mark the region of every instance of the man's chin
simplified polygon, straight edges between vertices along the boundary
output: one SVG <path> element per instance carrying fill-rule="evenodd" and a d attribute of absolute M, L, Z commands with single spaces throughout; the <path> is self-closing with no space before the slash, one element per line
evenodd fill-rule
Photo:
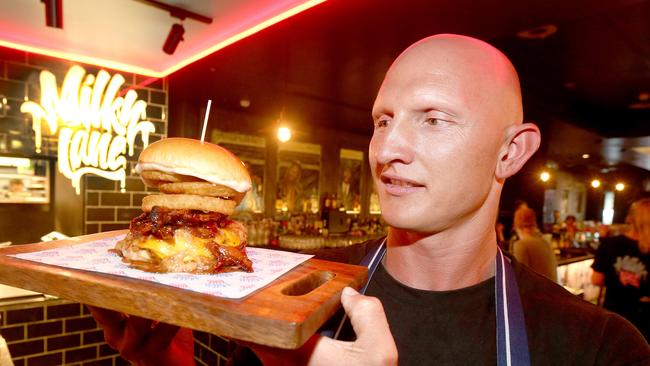
<path fill-rule="evenodd" d="M 429 235 L 437 233 L 444 230 L 448 225 L 447 217 L 436 215 L 436 208 L 424 207 L 421 205 L 414 204 L 395 206 L 382 205 L 382 218 L 387 225 L 394 229 L 416 233 Z"/>
<path fill-rule="evenodd" d="M 425 216 L 407 215 L 409 216 L 393 215 L 383 215 L 382 217 L 388 226 L 392 229 L 417 233 L 428 233 L 429 231 L 425 226 L 426 222 L 420 222 Z"/>

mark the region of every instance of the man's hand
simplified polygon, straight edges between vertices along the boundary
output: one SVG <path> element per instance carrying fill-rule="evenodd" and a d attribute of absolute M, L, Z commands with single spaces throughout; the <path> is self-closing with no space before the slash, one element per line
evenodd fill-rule
<path fill-rule="evenodd" d="M 396 365 L 398 358 L 396 346 L 388 325 L 383 307 L 377 298 L 360 295 L 359 293 L 351 288 L 345 288 L 341 297 L 341 302 L 351 322 L 357 337 L 356 341 L 352 342 L 337 341 L 317 334 L 312 337 L 299 350 L 282 350 L 254 344 L 249 345 L 266 366 L 279 365 L 308 365 L 312 366 L 329 365 Z"/>
<path fill-rule="evenodd" d="M 120 355 L 135 365 L 142 366 L 156 365 L 157 366 L 194 365 L 193 354 L 193 336 L 191 330 L 164 323 L 157 323 L 150 320 L 134 316 L 128 316 L 124 314 L 102 308 L 87 306 L 92 315 L 104 331 L 104 336 L 108 345 L 119 351 Z"/>

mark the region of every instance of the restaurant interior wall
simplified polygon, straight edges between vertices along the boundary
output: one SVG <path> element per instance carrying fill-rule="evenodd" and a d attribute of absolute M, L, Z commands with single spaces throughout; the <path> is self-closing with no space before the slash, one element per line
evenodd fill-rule
<path fill-rule="evenodd" d="M 291 102 L 284 104 L 280 103 L 274 108 L 266 110 L 242 107 L 237 99 L 236 105 L 232 101 L 234 95 L 212 94 L 206 87 L 206 83 L 214 83 L 222 86 L 223 90 L 234 90 L 240 87 L 231 88 L 232 79 L 245 80 L 252 78 L 250 74 L 260 72 L 246 68 L 234 68 L 227 79 L 217 75 L 202 75 L 191 66 L 169 76 L 169 136 L 196 138 L 200 137 L 207 99 L 212 99 L 212 108 L 209 116 L 206 136 L 212 136 L 219 131 L 235 132 L 265 139 L 266 145 L 264 180 L 264 216 L 273 217 L 275 213 L 275 193 L 277 189 L 278 148 L 280 143 L 275 134 L 279 125 L 281 110 L 283 119 L 293 131 L 292 141 L 315 144 L 321 148 L 321 161 L 319 179 L 319 195 L 336 193 L 340 175 L 340 149 L 353 149 L 363 152 L 364 158 L 361 168 L 361 216 L 366 217 L 368 213 L 371 179 L 367 158 L 367 152 L 370 136 L 346 131 L 343 127 L 347 121 L 340 119 L 341 129 L 324 128 L 313 120 L 324 117 L 320 115 L 309 116 L 294 109 L 297 105 L 310 102 L 303 100 L 298 103 L 292 103 L 293 98 L 288 98 Z M 281 85 L 278 90 L 269 87 L 260 98 L 270 98 L 274 95 L 285 94 Z M 250 103 L 255 104 L 257 99 L 251 98 Z M 314 99 L 313 103 L 324 103 Z"/>
<path fill-rule="evenodd" d="M 120 192 L 119 183 L 96 176 L 87 175 L 83 178 L 80 196 L 71 191 L 70 181 L 60 175 L 54 167 L 51 182 L 53 195 L 49 205 L 22 204 L 18 205 L 0 205 L 0 215 L 2 223 L 12 229 L 3 232 L 2 241 L 9 240 L 17 244 L 37 241 L 42 236 L 53 230 L 57 230 L 69 236 L 126 228 L 133 217 L 140 212 L 141 199 L 148 192 L 138 177 L 132 173 L 133 161 L 143 146 L 139 135 L 136 139 L 136 152 L 127 165 L 126 192 Z M 42 153 L 36 153 L 30 114 L 20 113 L 20 105 L 25 100 L 40 100 L 39 72 L 49 70 L 56 76 L 59 87 L 72 63 L 58 59 L 0 47 L 0 94 L 7 99 L 8 109 L 5 117 L 0 117 L 0 146 L 0 155 L 49 159 L 56 166 L 57 136 L 43 135 Z M 156 127 L 155 133 L 150 136 L 150 144 L 166 135 L 167 125 L 165 115 L 167 108 L 167 82 L 163 79 L 151 80 L 143 76 L 120 72 L 126 79 L 125 87 L 135 88 L 139 98 L 147 102 L 147 117 Z M 91 65 L 82 65 L 89 74 L 96 74 L 99 68 Z M 107 70 L 111 75 L 117 71 Z"/>
<path fill-rule="evenodd" d="M 0 47 L 0 96 L 6 97 L 8 106 L 6 116 L 0 115 L 0 156 L 7 156 L 46 159 L 49 163 L 51 175 L 50 184 L 51 199 L 49 204 L 0 204 L 0 241 L 12 241 L 15 245 L 40 241 L 41 236 L 55 230 L 71 236 L 127 228 L 131 219 L 140 213 L 141 199 L 150 192 L 132 171 L 142 147 L 142 140 L 137 137 L 134 157 L 128 162 L 125 192 L 121 192 L 118 182 L 91 175 L 82 179 L 80 196 L 75 193 L 70 181 L 56 170 L 57 139 L 43 135 L 42 153 L 36 153 L 30 115 L 20 113 L 20 105 L 25 99 L 38 100 L 40 96 L 39 73 L 45 69 L 52 71 L 60 84 L 72 62 Z M 6 337 L 15 365 L 69 364 L 80 365 L 124 365 L 129 364 L 103 342 L 102 333 L 84 307 L 76 303 L 63 300 L 53 300 L 44 302 L 20 303 L 7 307 L 0 305 L 0 334 Z M 125 87 L 135 87 L 139 98 L 147 102 L 147 119 L 155 124 L 156 132 L 149 137 L 151 143 L 167 135 L 168 84 L 166 79 L 151 79 L 138 75 L 120 72 L 127 80 Z M 225 361 L 234 348 L 231 341 L 202 332 L 195 332 L 195 362 L 200 365 L 216 365 Z M 96 74 L 99 69 L 91 65 L 82 65 L 88 73 Z M 53 309 L 65 309 L 64 315 L 50 315 Z M 107 70 L 111 75 L 117 71 Z"/>
<path fill-rule="evenodd" d="M 543 206 L 545 185 L 539 181 L 539 174 L 549 160 L 555 161 L 559 168 L 581 180 L 590 178 L 587 170 L 611 169 L 602 152 L 604 137 L 596 134 L 602 122 L 593 118 L 604 106 L 595 105 L 579 127 L 570 121 L 576 102 L 561 97 L 571 94 L 560 82 L 561 90 L 557 91 L 551 86 L 563 75 L 560 61 L 578 58 L 571 52 L 563 49 L 566 28 L 546 41 L 524 41 L 509 33 L 500 33 L 480 22 L 489 18 L 474 19 L 475 12 L 457 13 L 458 7 L 451 5 L 444 9 L 450 14 L 435 24 L 424 23 L 412 24 L 413 13 L 427 14 L 441 12 L 424 1 L 405 7 L 362 1 L 353 5 L 342 2 L 327 2 L 297 17 L 289 19 L 192 64 L 170 76 L 170 112 L 175 119 L 191 116 L 192 123 L 181 126 L 172 122 L 169 135 L 199 135 L 203 107 L 208 99 L 213 99 L 213 107 L 251 119 L 252 134 L 265 134 L 282 113 L 285 119 L 311 129 L 324 128 L 339 132 L 347 131 L 369 139 L 372 133 L 371 109 L 375 94 L 390 63 L 406 46 L 424 36 L 439 32 L 462 32 L 490 41 L 504 51 L 513 61 L 521 76 L 526 119 L 540 125 L 543 141 L 540 150 L 520 173 L 506 181 L 502 197 L 500 216 L 512 219 L 512 208 L 516 200 L 525 200 L 541 216 Z M 629 188 L 616 202 L 615 222 L 620 220 L 619 205 L 650 193 L 632 189 L 649 176 L 650 172 L 635 171 L 627 180 Z M 394 23 L 378 29 L 368 15 L 384 13 L 397 16 Z M 515 14 L 519 11 L 532 11 L 530 7 L 501 9 L 491 6 L 489 11 L 521 20 Z M 597 203 L 588 198 L 586 219 L 596 219 Z M 624 123 L 612 123 L 609 119 L 607 130 L 624 129 Z M 594 21 L 598 18 L 587 16 L 598 9 L 589 7 L 587 13 L 574 14 Z M 559 54 L 545 51 L 559 45 L 562 57 L 548 56 Z M 625 163 L 615 162 L 619 172 L 628 170 Z M 573 15 L 550 11 L 554 16 L 569 17 Z M 512 22 L 500 22 L 491 17 L 493 22 L 510 27 Z M 593 157 L 588 161 L 581 158 L 585 152 Z M 211 117 L 210 123 L 228 123 Z M 468 9 L 481 5 L 467 3 Z M 624 115 L 625 123 L 635 124 Z M 180 89 L 185 95 L 175 94 Z"/>

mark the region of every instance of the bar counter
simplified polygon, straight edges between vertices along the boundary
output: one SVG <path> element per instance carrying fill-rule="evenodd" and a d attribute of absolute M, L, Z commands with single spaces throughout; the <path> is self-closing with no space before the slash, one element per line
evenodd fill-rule
<path fill-rule="evenodd" d="M 591 265 L 595 256 L 586 250 L 575 250 L 568 252 L 564 252 L 557 257 L 558 263 L 557 275 L 558 281 L 568 291 L 586 300 L 595 304 L 599 303 L 601 292 L 601 287 L 591 284 Z"/>

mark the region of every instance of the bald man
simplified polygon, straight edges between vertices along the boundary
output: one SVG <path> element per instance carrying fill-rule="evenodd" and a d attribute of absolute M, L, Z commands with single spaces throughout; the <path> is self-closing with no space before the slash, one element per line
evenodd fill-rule
<path fill-rule="evenodd" d="M 492 364 L 601 364 L 650 362 L 650 350 L 640 334 L 626 321 L 579 299 L 498 251 L 494 228 L 500 195 L 505 180 L 517 172 L 539 147 L 541 134 L 534 124 L 524 123 L 518 77 L 512 65 L 502 53 L 482 41 L 458 35 L 437 35 L 419 41 L 402 53 L 388 70 L 373 107 L 374 131 L 369 150 L 369 159 L 384 218 L 390 229 L 387 238 L 368 243 L 370 279 L 365 296 L 346 288 L 341 297 L 341 302 L 351 321 L 351 328 L 341 333 L 346 341 L 315 335 L 298 351 L 286 351 L 257 346 L 252 348 L 266 365 L 382 365 L 393 364 L 408 365 L 440 364 L 461 365 Z"/>

